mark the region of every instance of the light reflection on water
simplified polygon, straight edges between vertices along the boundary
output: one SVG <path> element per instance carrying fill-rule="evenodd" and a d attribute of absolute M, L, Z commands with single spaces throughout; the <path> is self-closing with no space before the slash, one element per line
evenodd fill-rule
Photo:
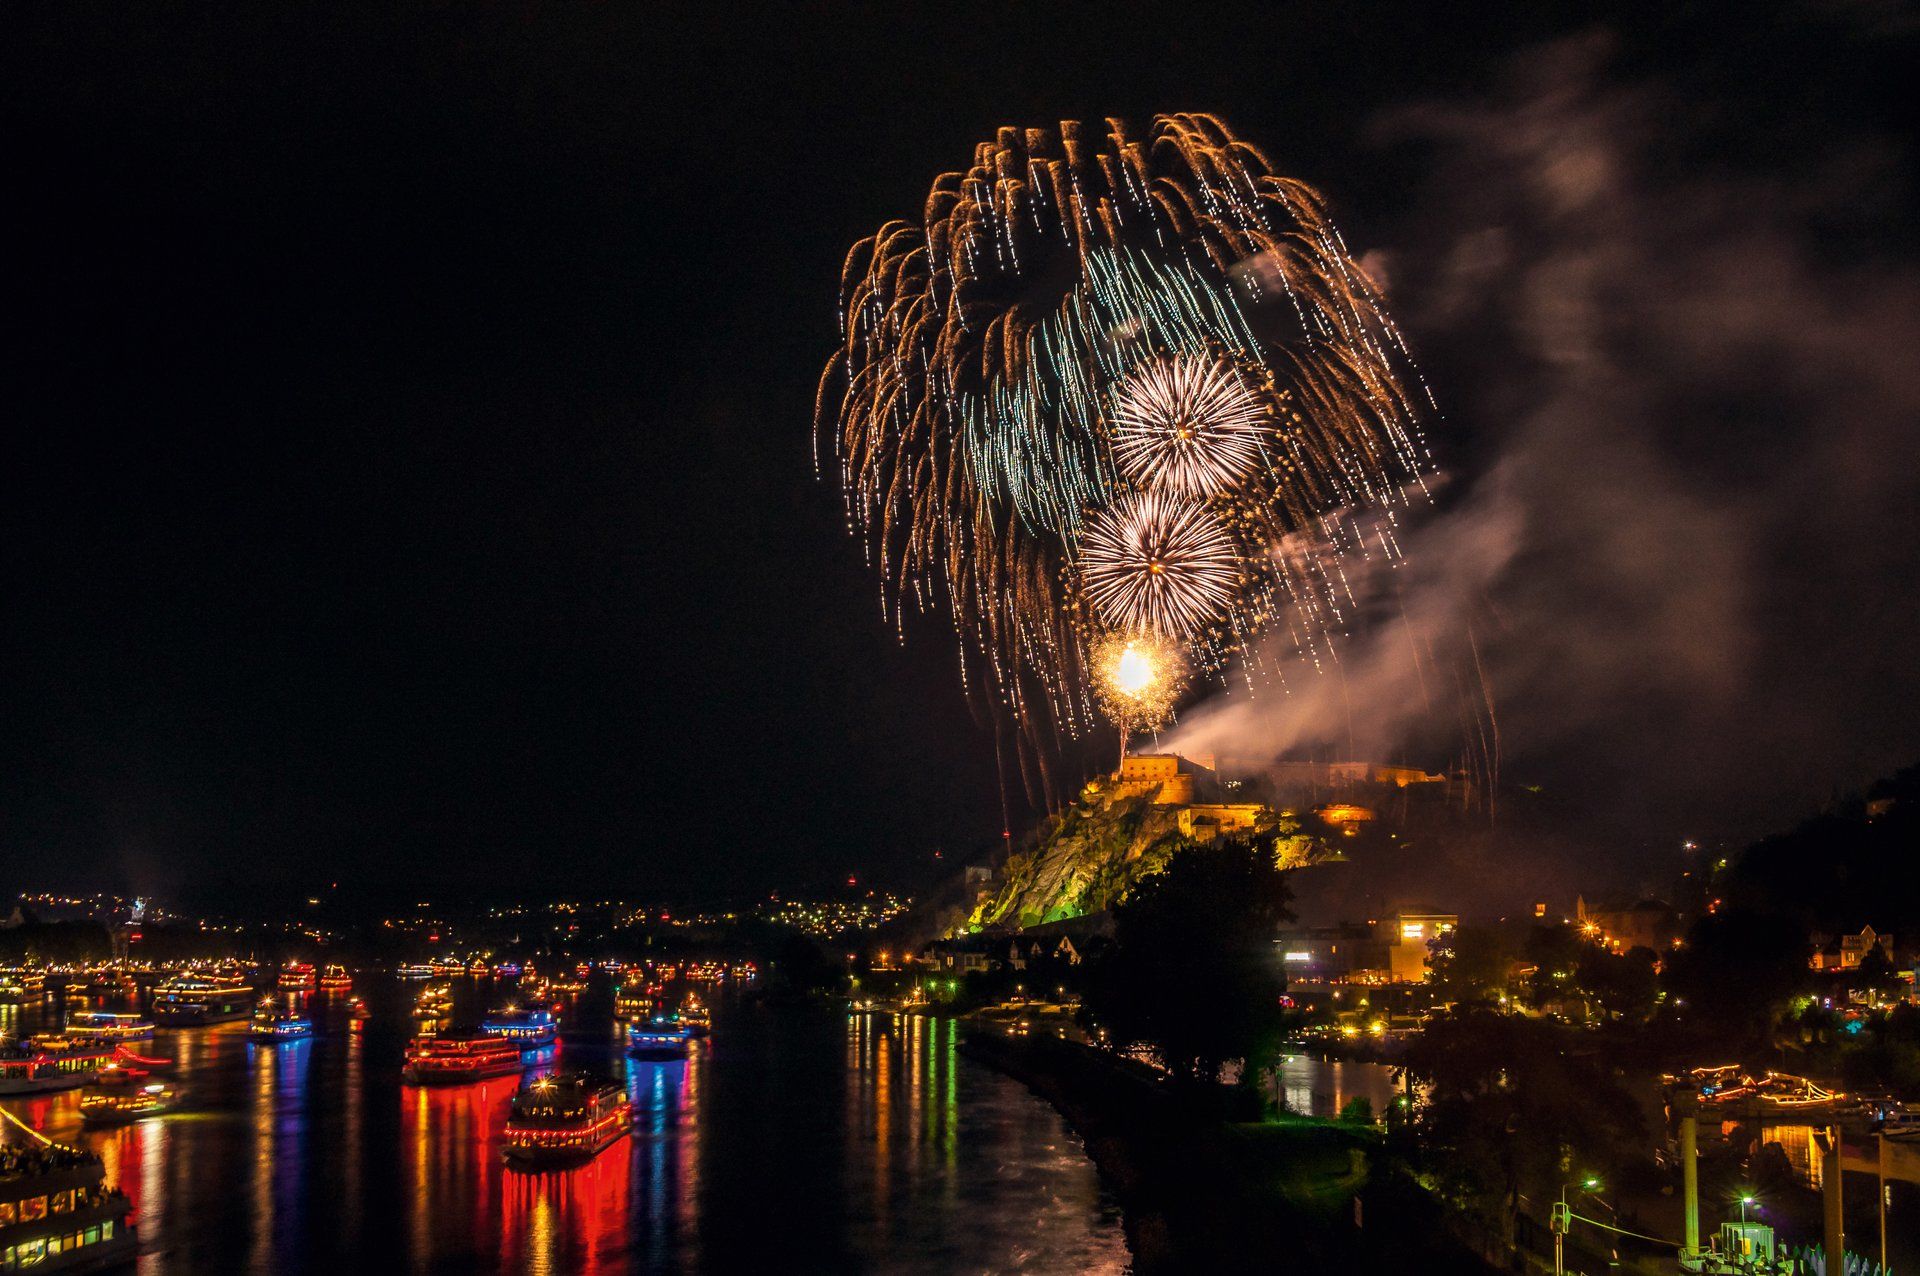
<path fill-rule="evenodd" d="M 180 1094 L 181 1109 L 164 1118 L 99 1132 L 80 1128 L 76 1092 L 8 1099 L 7 1109 L 55 1138 L 92 1147 L 134 1202 L 142 1239 L 141 1273 L 356 1271 L 573 1273 L 776 1270 L 893 1273 L 1009 1271 L 1044 1273 L 1122 1272 L 1128 1262 L 1116 1207 L 1061 1118 L 1017 1083 L 960 1058 L 953 1023 L 722 1003 L 713 1035 L 684 1062 L 627 1062 L 608 1033 L 546 1052 L 541 1067 L 582 1067 L 625 1078 L 636 1116 L 633 1133 L 583 1168 L 528 1175 L 504 1167 L 500 1140 L 515 1077 L 444 1089 L 399 1084 L 400 1049 L 412 1031 L 401 986 L 363 980 L 376 1017 L 357 1026 L 323 995 L 313 1001 L 320 1034 L 310 1041 L 254 1045 L 243 1022 L 163 1033 L 137 1051 L 178 1060 L 163 1076 Z M 13 1014 L 14 1031 L 43 1031 L 58 1022 L 54 1006 Z"/>
<path fill-rule="evenodd" d="M 1306 1055 L 1284 1056 L 1278 1067 L 1278 1083 L 1287 1110 L 1297 1114 L 1323 1118 L 1336 1117 L 1347 1103 L 1356 1098 L 1366 1099 L 1375 1118 L 1383 1117 L 1396 1095 L 1393 1068 L 1382 1064 L 1356 1061 L 1324 1060 Z"/>

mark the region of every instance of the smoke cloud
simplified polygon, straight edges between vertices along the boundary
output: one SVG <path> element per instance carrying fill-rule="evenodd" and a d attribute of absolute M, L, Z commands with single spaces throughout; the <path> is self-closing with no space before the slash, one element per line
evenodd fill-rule
<path fill-rule="evenodd" d="M 1412 214 L 1369 260 L 1431 375 L 1445 416 L 1431 431 L 1457 480 L 1405 534 L 1405 565 L 1356 565 L 1366 620 L 1318 673 L 1271 651 L 1285 675 L 1226 691 L 1186 714 L 1168 744 L 1252 761 L 1311 749 L 1446 766 L 1460 754 L 1461 706 L 1490 688 L 1496 729 L 1502 782 L 1566 794 L 1593 817 L 1588 852 L 1645 837 L 1747 837 L 1798 817 L 1827 797 L 1920 756 L 1914 660 L 1920 466 L 1913 430 L 1920 405 L 1920 275 L 1898 239 L 1901 154 L 1869 136 L 1835 136 L 1819 155 L 1737 163 L 1717 149 L 1730 107 L 1672 86 L 1626 83 L 1610 71 L 1611 43 L 1599 35 L 1534 51 L 1487 100 L 1405 109 L 1377 122 L 1379 143 L 1420 153 L 1429 177 Z"/>

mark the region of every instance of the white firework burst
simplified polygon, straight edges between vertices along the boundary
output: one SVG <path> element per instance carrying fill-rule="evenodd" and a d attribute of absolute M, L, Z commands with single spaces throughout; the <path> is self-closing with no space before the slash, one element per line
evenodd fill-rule
<path fill-rule="evenodd" d="M 1188 640 L 1233 606 L 1240 587 L 1241 554 L 1230 534 L 1203 502 L 1175 493 L 1151 490 L 1124 495 L 1111 506 L 1090 513 L 1079 546 L 1079 573 L 1083 593 L 1107 627 Z"/>
<path fill-rule="evenodd" d="M 1197 497 L 1228 491 L 1263 462 L 1262 438 L 1267 412 L 1261 397 L 1229 360 L 1178 355 L 1143 364 L 1128 377 L 1116 394 L 1113 407 L 1113 452 L 1123 472 L 1143 486 Z"/>

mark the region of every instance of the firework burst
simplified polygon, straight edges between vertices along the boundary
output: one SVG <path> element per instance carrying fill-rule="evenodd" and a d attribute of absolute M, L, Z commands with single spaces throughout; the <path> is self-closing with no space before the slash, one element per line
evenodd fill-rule
<path fill-rule="evenodd" d="M 919 218 L 889 222 L 850 251 L 841 278 L 842 343 L 822 375 L 816 407 L 818 433 L 845 494 L 847 519 L 882 577 L 885 615 L 902 627 L 907 603 L 951 617 L 969 687 L 1022 723 L 1043 774 L 1050 743 L 1087 726 L 1096 702 L 1090 646 L 1107 627 L 1179 635 L 1202 666 L 1216 668 L 1283 597 L 1309 635 L 1339 611 L 1337 529 L 1344 511 L 1388 505 L 1415 486 L 1426 465 L 1404 347 L 1371 281 L 1346 249 L 1316 190 L 1274 172 L 1266 157 L 1211 115 L 1162 115 L 1141 133 L 1110 119 L 1105 128 L 1005 129 L 976 148 L 971 167 L 935 178 Z M 1191 570 L 1141 580 L 1134 571 L 1141 522 L 1188 536 Z M 1270 547 L 1287 540 L 1326 546 L 1318 563 L 1280 574 Z"/>
<path fill-rule="evenodd" d="M 1203 502 L 1173 493 L 1153 490 L 1126 495 L 1089 518 L 1079 546 L 1078 563 L 1082 592 L 1104 626 L 1189 641 L 1233 608 L 1241 583 L 1240 554 L 1231 535 Z"/>
<path fill-rule="evenodd" d="M 1232 490 L 1263 464 L 1268 407 L 1238 368 L 1224 358 L 1205 359 L 1177 356 L 1141 365 L 1119 388 L 1112 415 L 1112 449 L 1120 470 L 1142 486 L 1198 497 Z"/>
<path fill-rule="evenodd" d="M 1167 724 L 1190 681 L 1190 667 L 1179 647 L 1148 634 L 1114 633 L 1104 634 L 1093 642 L 1090 653 L 1094 693 L 1105 715 L 1119 727 L 1123 737 L 1137 731 L 1154 731 Z"/>

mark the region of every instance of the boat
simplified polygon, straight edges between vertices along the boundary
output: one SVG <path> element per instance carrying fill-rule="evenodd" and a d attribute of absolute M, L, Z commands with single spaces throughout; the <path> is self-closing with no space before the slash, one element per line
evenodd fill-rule
<path fill-rule="evenodd" d="M 703 1038 L 709 1034 L 711 1025 L 710 1013 L 704 1004 L 696 997 L 689 994 L 676 1012 L 676 1017 L 681 1025 L 685 1027 L 694 1038 Z"/>
<path fill-rule="evenodd" d="M 649 986 L 644 983 L 622 984 L 616 992 L 614 1016 L 616 1020 L 624 1022 L 638 1022 L 650 1016 L 654 1003 Z"/>
<path fill-rule="evenodd" d="M 123 1125 L 170 1111 L 174 1104 L 174 1092 L 162 1084 L 147 1081 L 149 1074 L 143 1071 L 111 1065 L 100 1073 L 95 1081 L 84 1089 L 79 1102 L 80 1117 L 84 1124 L 96 1126 Z"/>
<path fill-rule="evenodd" d="M 290 992 L 311 991 L 315 988 L 316 982 L 314 969 L 312 965 L 302 962 L 291 962 L 282 967 L 278 977 L 278 986 L 281 990 Z"/>
<path fill-rule="evenodd" d="M 498 1036 L 423 1036 L 415 1038 L 408 1046 L 402 1071 L 402 1080 L 415 1085 L 454 1085 L 520 1072 L 523 1068 L 521 1049 L 516 1043 Z"/>
<path fill-rule="evenodd" d="M 26 1042 L 0 1046 L 0 1096 L 41 1093 L 79 1088 L 115 1059 L 116 1048 L 112 1043 L 54 1034 L 34 1037 Z"/>
<path fill-rule="evenodd" d="M 632 1123 L 631 1104 L 624 1088 L 610 1081 L 583 1073 L 564 1073 L 523 1081 L 513 1098 L 504 1136 L 507 1163 L 517 1168 L 532 1169 L 584 1163 L 628 1133 Z"/>
<path fill-rule="evenodd" d="M 37 1144 L 11 1144 L 0 1148 L 0 1270 L 27 1269 L 52 1273 L 95 1271 L 133 1262 L 138 1245 L 129 1197 L 106 1183 L 104 1162 L 91 1152 L 49 1141 Z"/>
<path fill-rule="evenodd" d="M 155 1034 L 155 1026 L 153 1022 L 138 1015 L 94 1010 L 76 1010 L 69 1013 L 67 1020 L 67 1031 L 77 1035 L 116 1040 L 134 1040 L 150 1038 Z"/>
<path fill-rule="evenodd" d="M 641 1060 L 663 1060 L 684 1059 L 688 1055 L 693 1037 L 687 1026 L 669 1021 L 656 1019 L 644 1025 L 636 1024 L 629 1027 L 627 1055 L 631 1058 Z"/>
<path fill-rule="evenodd" d="M 558 1026 L 555 1016 L 548 1011 L 539 1009 L 521 1010 L 510 1007 L 490 1014 L 481 1024 L 483 1034 L 504 1038 L 528 1049 L 550 1046 L 556 1039 Z"/>
<path fill-rule="evenodd" d="M 152 1005 L 153 1020 L 160 1026 L 193 1026 L 248 1018 L 252 1012 L 253 992 L 246 982 L 236 977 L 224 976 L 180 975 L 161 984 L 155 989 Z"/>
<path fill-rule="evenodd" d="M 347 1001 L 348 1014 L 351 1021 L 363 1021 L 370 1018 L 370 1013 L 365 1004 L 363 998 L 358 995 L 351 995 Z"/>
<path fill-rule="evenodd" d="M 252 1017 L 250 1035 L 257 1041 L 277 1043 L 304 1039 L 313 1036 L 314 1026 L 311 1017 L 292 1008 L 281 1009 L 273 998 L 269 998 L 263 1001 Z"/>
<path fill-rule="evenodd" d="M 399 966 L 396 973 L 400 978 L 409 980 L 418 979 L 428 979 L 434 976 L 433 966 L 418 963 Z"/>
<path fill-rule="evenodd" d="M 0 1004 L 23 1004 L 40 1000 L 45 991 L 45 974 L 39 970 L 25 967 L 0 967 Z"/>
<path fill-rule="evenodd" d="M 345 967 L 337 964 L 328 964 L 318 978 L 317 984 L 320 989 L 331 991 L 344 991 L 352 988 L 352 979 Z"/>
<path fill-rule="evenodd" d="M 451 989 L 448 985 L 429 985 L 422 990 L 416 999 L 413 1013 L 416 1018 L 424 1020 L 437 1020 L 451 1015 L 453 1008 Z"/>
<path fill-rule="evenodd" d="M 1920 1110 L 1895 1104 L 1882 1112 L 1874 1129 L 1886 1138 L 1903 1142 L 1920 1142 Z"/>

